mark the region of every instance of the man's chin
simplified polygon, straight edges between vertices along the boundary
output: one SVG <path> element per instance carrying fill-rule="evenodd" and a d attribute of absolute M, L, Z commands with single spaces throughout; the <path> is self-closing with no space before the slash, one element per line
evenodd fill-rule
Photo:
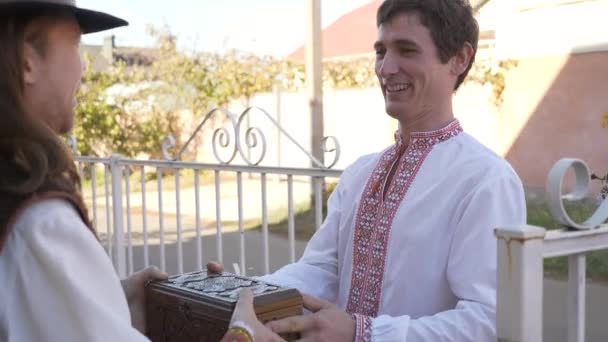
<path fill-rule="evenodd" d="M 402 113 L 406 110 L 405 106 L 403 106 L 392 104 L 387 104 L 385 108 L 386 109 L 386 113 L 393 118 L 399 120 L 401 116 L 402 118 Z"/>

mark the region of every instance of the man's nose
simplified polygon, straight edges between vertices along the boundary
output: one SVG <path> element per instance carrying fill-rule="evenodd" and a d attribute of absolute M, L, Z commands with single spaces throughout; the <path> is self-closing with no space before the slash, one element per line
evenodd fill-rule
<path fill-rule="evenodd" d="M 394 55 L 393 53 L 387 52 L 384 57 L 379 67 L 379 75 L 382 77 L 387 77 L 397 73 L 398 69 L 398 65 L 397 60 Z"/>

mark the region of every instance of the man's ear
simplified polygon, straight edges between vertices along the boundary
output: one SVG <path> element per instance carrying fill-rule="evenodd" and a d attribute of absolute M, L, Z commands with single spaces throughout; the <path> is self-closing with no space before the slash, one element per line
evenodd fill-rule
<path fill-rule="evenodd" d="M 26 42 L 24 45 L 23 62 L 23 70 L 24 84 L 28 85 L 36 83 L 38 79 L 38 75 L 40 71 L 41 57 L 34 47 L 29 43 Z"/>
<path fill-rule="evenodd" d="M 469 42 L 465 42 L 465 43 L 461 49 L 450 61 L 451 67 L 451 71 L 455 77 L 457 77 L 464 73 L 468 66 L 474 55 L 474 50 L 472 46 Z"/>

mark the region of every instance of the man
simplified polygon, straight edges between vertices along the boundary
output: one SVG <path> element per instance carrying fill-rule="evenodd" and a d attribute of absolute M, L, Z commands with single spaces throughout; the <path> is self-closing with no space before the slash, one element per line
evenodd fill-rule
<path fill-rule="evenodd" d="M 376 71 L 388 114 L 400 122 L 395 144 L 381 153 L 365 156 L 346 169 L 329 201 L 328 215 L 322 227 L 311 239 L 301 259 L 264 278 L 266 280 L 298 288 L 306 294 L 305 305 L 314 314 L 275 321 L 268 325 L 276 332 L 302 332 L 305 340 L 340 341 L 495 341 L 496 269 L 496 242 L 492 229 L 502 225 L 524 223 L 526 218 L 523 188 L 519 178 L 507 163 L 464 132 L 452 112 L 452 95 L 464 80 L 475 58 L 479 29 L 467 0 L 385 0 L 377 11 Z"/>
<path fill-rule="evenodd" d="M 126 25 L 126 21 L 107 14 L 78 8 L 72 0 L 27 1 L 17 0 L 0 0 L 0 304 L 0 341 L 145 341 L 144 287 L 147 282 L 168 276 L 152 266 L 133 275 L 121 283 L 97 238 L 95 230 L 90 222 L 80 191 L 80 180 L 71 156 L 59 136 L 72 130 L 76 95 L 82 74 L 79 46 L 81 35 Z M 247 291 L 239 301 L 233 319 L 233 326 L 224 340 L 251 340 L 254 334 L 258 342 L 281 341 L 279 337 L 263 326 L 255 317 L 252 293 Z M 216 270 L 217 266 L 209 265 L 210 270 Z"/>

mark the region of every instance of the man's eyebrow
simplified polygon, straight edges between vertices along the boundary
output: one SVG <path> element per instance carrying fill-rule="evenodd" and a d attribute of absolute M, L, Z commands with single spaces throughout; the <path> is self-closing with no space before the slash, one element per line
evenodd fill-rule
<path fill-rule="evenodd" d="M 418 44 L 415 42 L 409 39 L 396 39 L 393 43 L 398 46 L 403 47 L 418 47 Z"/>
<path fill-rule="evenodd" d="M 418 44 L 413 41 L 409 39 L 396 39 L 390 43 L 400 47 L 418 48 Z M 373 46 L 375 50 L 377 50 L 385 47 L 385 44 L 381 41 L 376 41 Z"/>

